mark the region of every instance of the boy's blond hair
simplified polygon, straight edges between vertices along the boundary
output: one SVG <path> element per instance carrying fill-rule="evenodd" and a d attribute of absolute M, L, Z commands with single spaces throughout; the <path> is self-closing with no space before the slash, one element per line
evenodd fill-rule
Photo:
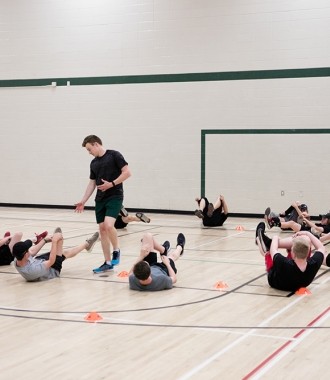
<path fill-rule="evenodd" d="M 310 240 L 309 238 L 300 236 L 293 239 L 292 251 L 298 259 L 306 259 L 308 256 L 310 249 Z"/>

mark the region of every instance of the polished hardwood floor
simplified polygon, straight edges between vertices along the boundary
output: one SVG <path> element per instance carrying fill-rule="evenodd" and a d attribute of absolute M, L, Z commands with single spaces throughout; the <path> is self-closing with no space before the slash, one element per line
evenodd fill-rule
<path fill-rule="evenodd" d="M 100 242 L 96 244 L 92 253 L 82 252 L 76 257 L 64 262 L 61 278 L 37 283 L 26 283 L 12 265 L 0 267 L 1 294 L 0 299 L 1 336 L 0 357 L 1 368 L 0 379 L 93 379 L 145 379 L 179 379 L 329 379 L 328 359 L 330 334 L 330 277 L 328 268 L 322 267 L 314 281 L 308 288 L 311 294 L 296 295 L 271 289 L 268 285 L 263 260 L 254 242 L 255 228 L 259 220 L 255 219 L 229 218 L 223 228 L 203 229 L 196 216 L 161 214 L 149 214 L 150 224 L 133 222 L 119 232 L 122 255 L 120 264 L 113 271 L 94 276 L 92 269 L 104 262 Z M 140 240 L 144 232 L 150 232 L 161 242 L 168 239 L 174 246 L 178 232 L 184 233 L 187 241 L 184 254 L 177 263 L 178 281 L 172 290 L 149 293 L 131 291 L 123 274 L 129 270 L 139 251 Z M 76 214 L 70 210 L 15 208 L 2 207 L 0 211 L 1 233 L 22 231 L 25 238 L 44 230 L 52 231 L 57 226 L 62 227 L 66 248 L 83 241 L 97 229 L 92 211 Z M 268 234 L 280 233 L 274 228 Z"/>

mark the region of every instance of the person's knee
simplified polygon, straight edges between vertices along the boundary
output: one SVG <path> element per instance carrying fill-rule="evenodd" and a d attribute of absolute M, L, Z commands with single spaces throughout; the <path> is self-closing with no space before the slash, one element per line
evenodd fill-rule
<path fill-rule="evenodd" d="M 202 211 L 206 206 L 206 204 L 207 206 L 209 202 L 208 202 L 207 198 L 203 197 L 202 197 L 199 203 L 199 207 Z"/>
<path fill-rule="evenodd" d="M 99 225 L 99 231 L 101 235 L 105 233 L 106 232 L 106 228 L 104 224 L 104 223 L 100 224 Z"/>
<path fill-rule="evenodd" d="M 103 236 L 107 235 L 113 231 L 115 230 L 114 224 L 109 224 L 103 223 L 103 224 L 99 226 L 99 231 L 101 236 Z"/>
<path fill-rule="evenodd" d="M 145 233 L 142 238 L 141 241 L 141 249 L 143 249 L 149 252 L 154 249 L 153 248 L 154 244 L 153 243 L 153 237 L 151 233 Z"/>
<path fill-rule="evenodd" d="M 22 239 L 23 233 L 21 232 L 16 232 L 12 237 L 12 239 L 19 241 Z"/>
<path fill-rule="evenodd" d="M 153 238 L 152 234 L 150 233 L 144 233 L 143 238 L 142 236 L 142 240 L 149 240 Z"/>

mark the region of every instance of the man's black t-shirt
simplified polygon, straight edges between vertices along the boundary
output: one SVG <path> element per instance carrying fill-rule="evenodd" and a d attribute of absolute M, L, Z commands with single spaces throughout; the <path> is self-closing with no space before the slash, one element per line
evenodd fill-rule
<path fill-rule="evenodd" d="M 120 152 L 113 150 L 106 150 L 105 154 L 100 157 L 96 157 L 91 161 L 90 168 L 90 179 L 95 180 L 97 186 L 103 184 L 102 179 L 106 181 L 111 182 L 118 178 L 121 173 L 122 168 L 128 164 Z M 97 189 L 95 200 L 98 201 L 112 197 L 116 197 L 123 198 L 123 187 L 122 182 L 114 187 L 112 187 L 107 190 L 103 192 Z"/>
<path fill-rule="evenodd" d="M 307 259 L 307 266 L 304 272 L 301 271 L 296 264 L 293 259 L 285 257 L 279 253 L 276 253 L 273 258 L 273 266 L 268 273 L 268 282 L 271 287 L 281 290 L 290 291 L 295 291 L 302 287 L 306 287 L 312 282 L 323 262 L 324 257 L 323 253 L 316 251 L 313 256 Z"/>

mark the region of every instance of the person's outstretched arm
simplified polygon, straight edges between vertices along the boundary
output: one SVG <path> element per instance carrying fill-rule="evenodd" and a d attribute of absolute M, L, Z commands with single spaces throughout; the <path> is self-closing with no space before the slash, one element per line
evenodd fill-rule
<path fill-rule="evenodd" d="M 75 212 L 81 213 L 84 209 L 85 204 L 88 200 L 94 191 L 96 187 L 96 181 L 91 179 L 88 184 L 83 197 L 81 201 L 75 204 L 76 208 L 75 207 Z"/>
<path fill-rule="evenodd" d="M 177 278 L 175 273 L 173 269 L 170 264 L 169 258 L 167 256 L 163 255 L 161 255 L 161 259 L 162 261 L 166 266 L 168 270 L 169 276 L 172 280 L 172 282 L 173 284 L 177 282 Z"/>
<path fill-rule="evenodd" d="M 301 231 L 297 233 L 296 232 L 296 236 L 300 236 L 304 235 L 309 237 L 310 240 L 312 245 L 314 246 L 315 250 L 320 252 L 324 254 L 323 255 L 325 254 L 325 248 L 322 242 L 316 237 L 311 233 L 308 231 Z"/>
<path fill-rule="evenodd" d="M 55 262 L 57 254 L 61 252 L 58 252 L 61 250 L 63 238 L 62 233 L 58 232 L 53 235 L 52 240 L 50 255 L 48 260 L 44 261 L 44 266 L 45 264 L 46 268 L 50 268 Z"/>
<path fill-rule="evenodd" d="M 279 238 L 278 236 L 274 236 L 272 239 L 272 241 L 270 249 L 270 252 L 272 259 L 277 252 L 278 252 L 279 244 Z"/>

